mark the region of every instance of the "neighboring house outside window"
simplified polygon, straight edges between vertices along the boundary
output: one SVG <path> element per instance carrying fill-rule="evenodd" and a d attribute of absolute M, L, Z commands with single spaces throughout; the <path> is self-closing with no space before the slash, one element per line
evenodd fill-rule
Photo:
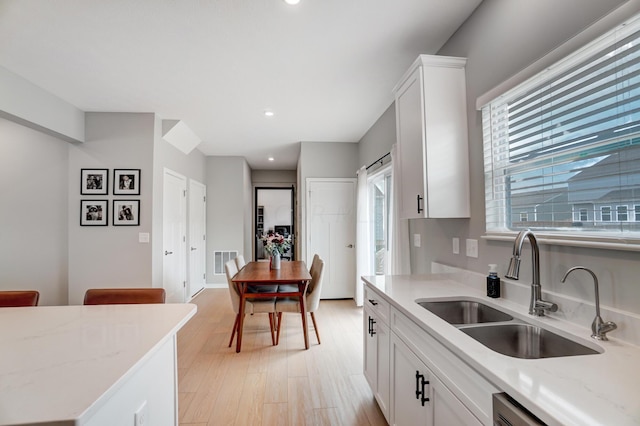
<path fill-rule="evenodd" d="M 602 208 L 601 206 L 601 221 L 604 222 L 610 222 L 611 220 L 611 207 L 607 206 L 603 206 Z"/>

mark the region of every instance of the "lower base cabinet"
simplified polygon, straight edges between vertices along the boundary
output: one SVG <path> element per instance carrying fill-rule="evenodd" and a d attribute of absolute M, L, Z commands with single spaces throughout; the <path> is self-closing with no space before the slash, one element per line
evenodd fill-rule
<path fill-rule="evenodd" d="M 417 425 L 432 426 L 470 426 L 482 424 L 433 373 L 397 336 L 392 333 L 391 338 L 391 389 L 392 399 L 391 412 L 392 424 L 396 426 L 413 426 Z"/>

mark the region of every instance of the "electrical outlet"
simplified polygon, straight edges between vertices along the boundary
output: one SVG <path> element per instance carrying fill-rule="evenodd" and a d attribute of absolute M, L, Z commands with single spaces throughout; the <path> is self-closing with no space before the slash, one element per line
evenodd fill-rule
<path fill-rule="evenodd" d="M 474 239 L 466 239 L 466 256 L 469 257 L 478 258 L 478 241 Z"/>
<path fill-rule="evenodd" d="M 145 400 L 137 410 L 134 414 L 134 426 L 149 426 L 149 421 L 148 417 L 149 417 L 147 401 Z"/>
<path fill-rule="evenodd" d="M 452 240 L 452 246 L 453 254 L 459 254 L 460 252 L 459 242 L 459 238 L 455 237 Z"/>
<path fill-rule="evenodd" d="M 421 247 L 421 235 L 419 234 L 414 234 L 413 237 L 414 247 Z"/>

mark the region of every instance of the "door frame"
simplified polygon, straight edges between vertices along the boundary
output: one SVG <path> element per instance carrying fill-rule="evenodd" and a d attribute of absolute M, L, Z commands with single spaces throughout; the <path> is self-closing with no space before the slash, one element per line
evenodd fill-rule
<path fill-rule="evenodd" d="M 189 243 L 187 249 L 188 288 L 187 295 L 187 299 L 191 299 L 201 290 L 206 286 L 206 199 L 206 185 L 196 180 L 189 178 L 188 182 L 187 195 L 188 215 L 187 231 Z M 202 211 L 203 220 L 202 227 L 202 242 L 204 249 L 198 254 L 202 263 L 204 274 L 202 278 L 202 286 L 198 285 L 199 289 L 195 292 L 193 287 L 194 278 L 192 275 L 192 268 L 195 256 L 192 249 L 193 247 L 192 235 L 193 217 L 194 197 L 194 187 L 199 187 L 203 190 Z M 198 206 L 201 204 L 198 200 Z M 201 280 L 198 276 L 197 280 Z"/>
<path fill-rule="evenodd" d="M 297 236 L 296 227 L 296 206 L 295 199 L 296 195 L 295 190 L 295 185 L 288 186 L 254 186 L 253 207 L 253 224 L 252 229 L 253 239 L 253 260 L 257 260 L 258 256 L 258 247 L 256 244 L 257 239 L 258 207 L 258 190 L 286 190 L 291 191 L 291 220 L 292 226 L 291 235 L 293 247 L 291 251 L 292 256 L 291 260 L 296 260 L 296 252 L 297 248 L 296 245 L 297 241 L 296 234 Z"/>

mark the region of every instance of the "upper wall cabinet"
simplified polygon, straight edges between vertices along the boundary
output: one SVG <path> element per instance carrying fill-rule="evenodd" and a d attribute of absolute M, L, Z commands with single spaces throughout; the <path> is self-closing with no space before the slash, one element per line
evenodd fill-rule
<path fill-rule="evenodd" d="M 466 102 L 465 69 L 466 59 L 422 54 L 405 74 L 394 90 L 395 94 L 397 137 L 400 155 L 402 218 L 461 218 L 470 216 L 468 144 Z"/>

